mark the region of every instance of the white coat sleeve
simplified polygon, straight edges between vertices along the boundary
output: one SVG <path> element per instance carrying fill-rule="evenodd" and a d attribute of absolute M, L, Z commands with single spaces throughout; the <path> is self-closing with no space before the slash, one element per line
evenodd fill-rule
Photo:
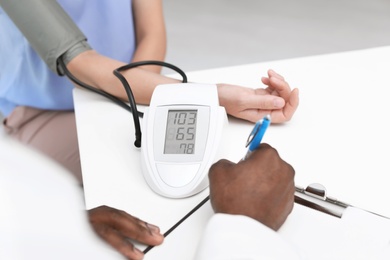
<path fill-rule="evenodd" d="M 19 260 L 36 259 L 44 260 L 61 259 L 124 259 L 121 255 L 108 244 L 97 236 L 89 223 L 83 200 L 82 192 L 75 178 L 63 168 L 44 156 L 5 135 L 0 127 L 0 203 L 1 207 L 0 216 L 0 259 L 15 259 Z"/>
<path fill-rule="evenodd" d="M 194 260 L 238 259 L 243 259 L 247 260 L 254 259 L 301 259 L 297 251 L 290 245 L 277 233 L 254 219 L 240 215 L 214 214 L 209 221 L 204 233 L 199 243 L 196 255 Z"/>

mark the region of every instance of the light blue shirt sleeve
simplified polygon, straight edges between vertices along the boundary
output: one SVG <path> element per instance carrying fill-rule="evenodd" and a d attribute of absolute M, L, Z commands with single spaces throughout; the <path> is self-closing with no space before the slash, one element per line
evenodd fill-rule
<path fill-rule="evenodd" d="M 57 56 L 64 52 L 58 50 L 63 49 L 59 46 L 52 47 L 58 55 L 50 54 L 50 69 L 45 58 L 38 52 L 3 9 L 0 6 L 0 111 L 6 118 L 16 106 L 28 106 L 45 110 L 74 110 L 72 93 L 74 86 L 66 77 L 62 77 L 57 74 L 56 64 Z M 82 32 L 73 43 L 80 41 L 83 46 L 83 40 L 88 38 L 88 44 L 99 53 L 110 58 L 127 63 L 131 61 L 136 47 L 135 32 L 131 0 L 101 0 L 97 1 L 89 0 L 70 1 L 66 0 L 48 1 L 46 0 L 42 2 L 57 2 Z M 71 44 L 72 54 L 64 58 L 68 61 L 83 49 Z M 12 6 L 20 1 L 14 1 L 0 0 L 1 5 Z M 46 37 L 42 34 L 41 41 L 46 42 Z M 47 23 L 47 27 L 53 26 Z M 39 34 L 39 30 L 34 31 Z M 68 37 L 64 34 L 64 39 Z"/>

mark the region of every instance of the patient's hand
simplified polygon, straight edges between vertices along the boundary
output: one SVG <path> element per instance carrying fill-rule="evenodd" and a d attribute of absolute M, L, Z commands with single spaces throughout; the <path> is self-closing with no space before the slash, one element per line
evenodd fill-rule
<path fill-rule="evenodd" d="M 250 121 L 255 122 L 264 117 L 265 115 L 270 114 L 273 123 L 282 123 L 290 120 L 294 114 L 299 104 L 298 88 L 291 90 L 290 86 L 284 79 L 284 78 L 272 70 L 268 70 L 268 77 L 263 77 L 262 82 L 268 87 L 255 89 L 240 86 L 225 84 L 218 84 L 218 92 L 220 105 L 225 107 L 227 113 L 235 117 Z"/>

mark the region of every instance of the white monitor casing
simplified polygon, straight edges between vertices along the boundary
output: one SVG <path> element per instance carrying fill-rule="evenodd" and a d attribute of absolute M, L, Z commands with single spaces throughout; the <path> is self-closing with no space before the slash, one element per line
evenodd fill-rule
<path fill-rule="evenodd" d="M 224 130 L 228 122 L 226 112 L 224 107 L 219 106 L 217 89 L 217 85 L 186 83 L 179 83 L 177 84 L 167 84 L 157 86 L 153 94 L 150 105 L 145 111 L 143 121 L 141 155 L 141 162 L 143 175 L 150 188 L 155 192 L 163 196 L 171 198 L 182 198 L 191 196 L 200 192 L 208 187 L 208 172 L 211 165 L 219 159 L 221 159 L 222 151 L 221 142 L 224 134 Z M 197 132 L 190 135 L 195 137 L 193 141 L 194 151 L 189 150 L 191 153 L 180 152 L 176 153 L 167 153 L 163 151 L 166 146 L 167 115 L 169 111 L 173 112 L 178 111 L 183 115 L 196 113 L 196 126 L 191 129 L 193 132 L 195 128 Z"/>

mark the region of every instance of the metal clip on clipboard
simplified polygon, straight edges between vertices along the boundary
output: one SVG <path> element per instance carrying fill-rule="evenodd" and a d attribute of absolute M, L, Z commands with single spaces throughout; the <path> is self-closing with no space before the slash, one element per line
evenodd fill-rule
<path fill-rule="evenodd" d="M 350 205 L 333 198 L 327 196 L 325 187 L 323 185 L 316 183 L 308 185 L 306 189 L 296 186 L 295 190 L 295 202 L 302 205 L 331 215 L 337 217 L 341 218 L 345 209 Z"/>

